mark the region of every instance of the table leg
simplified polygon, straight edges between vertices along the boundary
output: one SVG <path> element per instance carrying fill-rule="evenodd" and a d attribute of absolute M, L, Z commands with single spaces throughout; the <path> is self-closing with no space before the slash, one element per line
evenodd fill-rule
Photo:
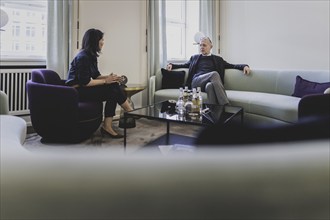
<path fill-rule="evenodd" d="M 136 123 L 134 118 L 130 117 L 125 117 L 127 118 L 120 118 L 119 121 L 119 127 L 122 128 L 132 128 L 136 127 Z M 128 96 L 127 99 L 128 102 L 131 106 L 133 110 L 134 108 L 134 104 L 131 99 L 131 96 Z M 121 110 L 121 114 L 123 114 L 124 110 L 122 108 Z"/>
<path fill-rule="evenodd" d="M 169 129 L 170 131 L 169 125 L 170 127 L 170 123 L 171 122 L 167 121 L 167 126 L 166 139 L 166 145 L 170 144 L 169 143 L 169 137 L 170 139 L 169 135 L 170 137 Z"/>
<path fill-rule="evenodd" d="M 126 125 L 126 114 L 124 114 L 124 150 L 126 153 L 126 140 L 127 136 Z"/>
<path fill-rule="evenodd" d="M 241 124 L 244 124 L 244 111 L 242 109 L 241 114 Z"/>

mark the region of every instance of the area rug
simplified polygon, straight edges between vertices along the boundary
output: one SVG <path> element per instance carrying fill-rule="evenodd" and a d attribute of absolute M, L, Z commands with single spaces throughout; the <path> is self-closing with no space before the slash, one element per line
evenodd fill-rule
<path fill-rule="evenodd" d="M 115 139 L 108 137 L 102 137 L 100 130 L 99 128 L 89 139 L 80 143 L 76 144 L 43 143 L 41 142 L 41 138 L 38 134 L 34 133 L 28 134 L 24 146 L 25 148 L 31 151 L 43 151 L 69 149 L 73 150 L 80 149 L 96 150 L 105 149 L 109 149 L 115 151 L 124 151 L 124 139 Z M 153 144 L 158 146 L 153 146 L 158 148 L 160 144 L 156 140 L 158 139 L 166 134 L 166 122 L 159 121 L 142 118 L 136 120 L 136 127 L 127 129 L 127 135 L 126 153 L 136 152 L 147 146 L 150 148 Z M 170 123 L 170 134 L 182 135 L 193 138 L 196 137 L 203 127 L 199 126 L 182 124 L 183 123 Z M 125 129 L 118 128 L 119 121 L 114 121 L 114 129 L 123 134 Z"/>

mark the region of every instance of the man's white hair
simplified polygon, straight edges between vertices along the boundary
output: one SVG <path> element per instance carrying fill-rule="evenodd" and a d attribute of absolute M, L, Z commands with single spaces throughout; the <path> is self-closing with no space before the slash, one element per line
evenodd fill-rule
<path fill-rule="evenodd" d="M 200 42 L 204 40 L 210 41 L 209 42 L 212 46 L 212 42 L 210 38 L 206 36 L 205 37 L 201 37 L 200 40 Z"/>

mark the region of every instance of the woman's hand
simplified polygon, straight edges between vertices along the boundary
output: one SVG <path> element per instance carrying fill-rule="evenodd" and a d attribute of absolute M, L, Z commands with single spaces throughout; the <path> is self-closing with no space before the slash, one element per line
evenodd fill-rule
<path fill-rule="evenodd" d="M 119 83 L 121 80 L 122 79 L 121 76 L 119 76 L 115 74 L 112 73 L 106 77 L 105 80 L 106 84 Z"/>

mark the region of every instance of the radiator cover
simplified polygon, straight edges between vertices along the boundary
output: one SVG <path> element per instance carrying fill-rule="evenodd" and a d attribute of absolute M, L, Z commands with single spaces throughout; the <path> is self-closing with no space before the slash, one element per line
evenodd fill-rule
<path fill-rule="evenodd" d="M 26 89 L 26 83 L 31 77 L 31 73 L 32 69 L 1 69 L 0 76 L 0 90 L 4 91 L 8 95 L 9 105 L 9 113 L 12 115 L 23 115 L 30 114 L 28 106 L 28 101 Z"/>

